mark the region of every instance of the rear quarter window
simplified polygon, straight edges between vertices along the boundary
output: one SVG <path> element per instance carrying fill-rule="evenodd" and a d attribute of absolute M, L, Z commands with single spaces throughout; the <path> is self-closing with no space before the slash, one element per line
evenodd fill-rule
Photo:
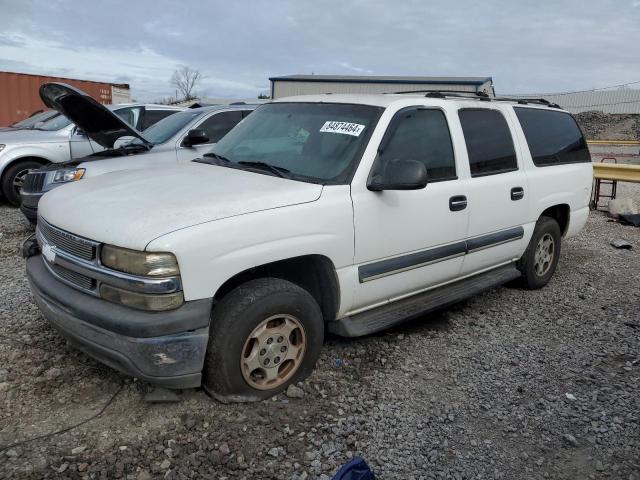
<path fill-rule="evenodd" d="M 513 107 L 523 130 L 534 164 L 539 167 L 584 162 L 590 162 L 591 160 L 586 141 L 574 118 L 566 112 L 520 107 Z"/>

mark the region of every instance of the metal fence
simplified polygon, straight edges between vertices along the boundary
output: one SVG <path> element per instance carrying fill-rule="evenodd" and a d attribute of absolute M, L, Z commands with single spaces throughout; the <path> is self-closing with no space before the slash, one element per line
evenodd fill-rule
<path fill-rule="evenodd" d="M 573 113 L 578 113 L 586 111 L 600 111 L 605 113 L 624 114 L 640 114 L 640 89 L 626 89 L 622 90 L 612 90 L 594 91 L 570 93 L 550 93 L 518 95 L 503 95 L 518 98 L 539 98 L 541 97 L 558 104 L 565 109 Z"/>

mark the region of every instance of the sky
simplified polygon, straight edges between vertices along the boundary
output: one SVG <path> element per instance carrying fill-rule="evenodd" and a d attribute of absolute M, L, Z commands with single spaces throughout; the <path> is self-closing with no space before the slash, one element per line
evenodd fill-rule
<path fill-rule="evenodd" d="M 269 76 L 294 74 L 461 76 L 492 76 L 497 93 L 544 93 L 580 90 L 640 81 L 640 0 L 473 1 L 411 0 L 315 0 L 226 1 L 104 0 L 100 2 L 75 0 L 21 1 L 0 0 L 3 21 L 0 30 L 0 70 L 130 84 L 136 101 L 153 101 L 176 94 L 169 81 L 174 70 L 183 64 L 199 70 L 205 76 L 195 91 L 202 97 L 252 98 L 269 91 Z"/>

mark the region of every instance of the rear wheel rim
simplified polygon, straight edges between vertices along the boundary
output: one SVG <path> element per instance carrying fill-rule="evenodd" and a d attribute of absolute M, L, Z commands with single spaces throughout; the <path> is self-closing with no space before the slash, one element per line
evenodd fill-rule
<path fill-rule="evenodd" d="M 271 390 L 284 384 L 295 374 L 303 360 L 306 350 L 306 337 L 304 329 L 300 321 L 294 316 L 287 314 L 277 314 L 269 317 L 258 324 L 245 341 L 241 356 L 241 369 L 244 380 L 252 387 L 259 390 Z"/>
<path fill-rule="evenodd" d="M 539 240 L 534 255 L 534 268 L 536 275 L 541 277 L 547 274 L 551 268 L 554 258 L 556 249 L 555 248 L 555 241 L 550 233 L 545 233 Z"/>

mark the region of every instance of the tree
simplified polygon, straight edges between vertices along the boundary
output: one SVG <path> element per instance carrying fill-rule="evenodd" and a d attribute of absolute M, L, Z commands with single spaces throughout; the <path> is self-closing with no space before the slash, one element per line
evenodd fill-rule
<path fill-rule="evenodd" d="M 174 71 L 171 79 L 170 84 L 176 88 L 185 101 L 195 98 L 194 94 L 194 89 L 199 83 L 202 80 L 203 76 L 200 71 L 197 70 L 185 65 Z"/>

